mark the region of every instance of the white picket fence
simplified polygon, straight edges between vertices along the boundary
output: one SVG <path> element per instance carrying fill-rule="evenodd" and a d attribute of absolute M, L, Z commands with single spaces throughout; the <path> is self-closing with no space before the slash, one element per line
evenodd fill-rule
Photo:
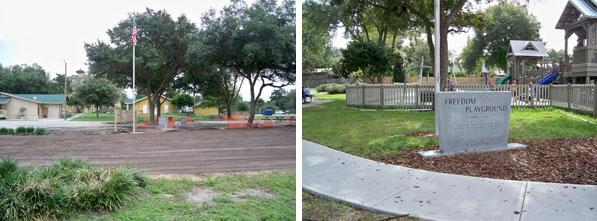
<path fill-rule="evenodd" d="M 585 113 L 597 115 L 597 97 L 595 85 L 530 85 L 454 85 L 452 91 L 508 91 L 512 92 L 512 106 L 521 108 L 528 107 L 542 107 L 555 106 Z M 433 93 L 434 85 L 400 84 L 360 84 L 347 86 L 346 90 L 347 102 L 348 106 L 375 108 L 418 109 L 432 109 L 434 100 Z"/>

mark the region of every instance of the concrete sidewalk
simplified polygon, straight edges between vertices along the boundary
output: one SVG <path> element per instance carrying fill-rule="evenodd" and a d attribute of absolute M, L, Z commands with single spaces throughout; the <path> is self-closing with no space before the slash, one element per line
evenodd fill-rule
<path fill-rule="evenodd" d="M 84 121 L 76 121 L 66 120 L 62 119 L 50 119 L 28 120 L 0 120 L 0 127 L 14 128 L 21 127 L 31 127 L 51 129 L 54 128 L 100 128 L 113 127 L 113 122 L 106 122 Z"/>
<path fill-rule="evenodd" d="M 354 156 L 308 141 L 303 141 L 303 189 L 316 195 L 348 203 L 359 208 L 398 215 L 406 214 L 424 219 L 437 220 L 584 220 L 597 220 L 597 186 L 589 185 L 579 185 L 503 180 L 447 174 L 427 171 L 386 164 Z"/>

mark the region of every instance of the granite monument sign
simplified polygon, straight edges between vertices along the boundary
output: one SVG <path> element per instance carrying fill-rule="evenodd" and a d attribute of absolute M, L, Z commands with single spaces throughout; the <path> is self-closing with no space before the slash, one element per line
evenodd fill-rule
<path fill-rule="evenodd" d="M 440 156 L 471 152 L 483 152 L 522 148 L 527 146 L 520 144 L 508 144 L 508 135 L 510 122 L 511 102 L 511 92 L 503 91 L 496 92 L 490 91 L 475 92 L 471 91 L 469 92 L 444 92 L 436 93 L 437 110 L 438 118 L 440 149 L 439 151 L 429 151 L 419 152 L 424 156 Z"/>

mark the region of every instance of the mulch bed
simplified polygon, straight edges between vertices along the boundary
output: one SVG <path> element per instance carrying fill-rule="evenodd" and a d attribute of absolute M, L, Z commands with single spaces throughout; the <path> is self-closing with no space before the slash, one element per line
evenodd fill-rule
<path fill-rule="evenodd" d="M 474 154 L 467 154 L 447 157 L 431 158 L 424 159 L 416 154 L 421 149 L 411 150 L 399 156 L 375 158 L 374 160 L 397 165 L 439 172 L 500 179 L 535 181 L 561 183 L 597 185 L 597 137 L 587 137 L 585 138 L 567 138 L 544 140 L 533 140 L 513 141 L 529 145 L 526 149 Z M 435 146 L 427 149 L 440 149 Z"/>

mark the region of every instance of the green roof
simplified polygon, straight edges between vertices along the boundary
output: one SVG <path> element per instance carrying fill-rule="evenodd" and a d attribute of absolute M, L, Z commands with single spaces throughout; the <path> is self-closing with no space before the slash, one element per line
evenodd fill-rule
<path fill-rule="evenodd" d="M 133 99 L 128 97 L 127 96 L 124 100 L 124 104 L 128 105 L 132 105 L 133 103 Z M 146 96 L 142 97 L 141 97 L 136 100 L 136 102 L 138 102 L 147 98 Z M 166 97 L 162 95 L 162 99 L 163 98 L 170 100 L 172 99 Z"/>
<path fill-rule="evenodd" d="M 8 97 L 0 97 L 0 104 L 7 104 L 10 100 L 10 98 Z"/>
<path fill-rule="evenodd" d="M 126 104 L 132 104 L 133 103 L 133 99 L 128 97 L 125 97 L 124 102 Z"/>
<path fill-rule="evenodd" d="M 46 104 L 63 104 L 65 98 L 64 94 L 13 94 L 5 93 L 6 95 L 26 100 L 33 101 L 37 103 Z"/>

